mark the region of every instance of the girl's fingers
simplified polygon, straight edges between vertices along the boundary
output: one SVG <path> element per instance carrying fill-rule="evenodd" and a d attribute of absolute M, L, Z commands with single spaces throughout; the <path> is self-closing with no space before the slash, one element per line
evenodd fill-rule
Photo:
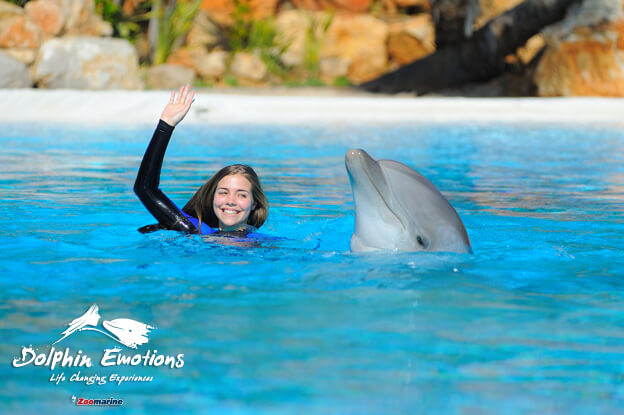
<path fill-rule="evenodd" d="M 176 92 L 175 90 L 171 92 L 171 94 L 169 102 L 171 104 L 173 104 L 175 99 Z"/>
<path fill-rule="evenodd" d="M 186 85 L 184 85 L 183 88 L 180 101 L 180 104 L 184 104 L 185 101 L 188 94 L 188 90 L 189 88 L 188 84 Z"/>
<path fill-rule="evenodd" d="M 186 95 L 186 98 L 184 102 L 185 105 L 190 105 L 190 103 L 192 103 L 195 93 L 195 91 L 192 91 Z"/>

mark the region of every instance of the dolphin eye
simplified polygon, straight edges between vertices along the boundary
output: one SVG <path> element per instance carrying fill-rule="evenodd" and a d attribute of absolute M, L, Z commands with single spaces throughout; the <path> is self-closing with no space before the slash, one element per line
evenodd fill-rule
<path fill-rule="evenodd" d="M 417 241 L 419 244 L 423 249 L 427 247 L 426 246 L 425 242 L 421 236 L 419 236 L 421 235 L 417 236 Z"/>

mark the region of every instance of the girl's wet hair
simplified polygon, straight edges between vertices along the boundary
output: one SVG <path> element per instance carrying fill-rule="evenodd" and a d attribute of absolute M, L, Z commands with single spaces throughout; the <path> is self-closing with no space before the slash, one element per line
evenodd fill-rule
<path fill-rule="evenodd" d="M 219 228 L 219 222 L 214 212 L 213 205 L 214 195 L 216 191 L 218 183 L 225 177 L 231 175 L 240 174 L 248 180 L 251 184 L 252 195 L 255 206 L 248 217 L 247 224 L 259 228 L 265 221 L 268 215 L 268 201 L 263 191 L 258 177 L 254 170 L 250 166 L 239 164 L 224 167 L 215 174 L 202 186 L 201 186 L 182 209 L 186 213 L 194 216 L 199 219 L 199 228 L 200 230 L 202 221 L 212 228 Z"/>

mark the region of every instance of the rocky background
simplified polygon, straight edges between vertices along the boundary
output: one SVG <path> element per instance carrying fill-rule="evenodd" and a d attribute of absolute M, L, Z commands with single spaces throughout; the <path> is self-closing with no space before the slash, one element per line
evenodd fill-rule
<path fill-rule="evenodd" d="M 45 88 L 112 89 L 173 88 L 185 82 L 199 86 L 265 86 L 270 85 L 303 86 L 335 86 L 358 85 L 433 53 L 438 49 L 467 39 L 487 22 L 518 5 L 521 0 L 180 0 L 176 1 L 120 0 L 20 0 L 0 2 L 0 88 L 32 87 Z M 624 16 L 622 0 L 583 0 L 571 7 L 563 20 L 542 30 L 505 60 L 509 68 L 502 77 L 478 84 L 464 85 L 435 92 L 447 95 L 511 96 L 624 96 Z"/>

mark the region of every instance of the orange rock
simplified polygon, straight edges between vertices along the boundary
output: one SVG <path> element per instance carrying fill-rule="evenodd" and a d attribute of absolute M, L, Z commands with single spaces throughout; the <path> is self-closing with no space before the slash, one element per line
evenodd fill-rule
<path fill-rule="evenodd" d="M 273 16 L 276 12 L 278 0 L 250 0 L 250 5 L 253 18 L 265 18 Z"/>
<path fill-rule="evenodd" d="M 298 9 L 302 9 L 315 11 L 324 10 L 326 6 L 326 4 L 321 0 L 292 0 L 294 6 Z"/>
<path fill-rule="evenodd" d="M 604 24 L 592 29 L 587 27 L 576 29 L 572 35 L 561 41 L 547 39 L 547 48 L 538 65 L 534 79 L 540 96 L 624 96 L 624 66 L 621 61 L 624 53 L 624 21 Z"/>
<path fill-rule="evenodd" d="M 25 6 L 25 9 L 30 19 L 40 27 L 44 35 L 55 36 L 61 31 L 64 21 L 61 7 L 55 2 L 51 0 L 37 0 L 28 2 Z"/>
<path fill-rule="evenodd" d="M 208 12 L 215 22 L 223 26 L 228 26 L 232 24 L 232 16 L 235 12 L 236 8 L 234 0 L 203 0 L 199 8 Z M 248 2 L 244 0 L 240 0 L 239 5 L 245 5 L 249 7 L 249 17 L 257 19 L 267 18 L 273 16 L 276 10 L 278 0 L 247 0 Z"/>
<path fill-rule="evenodd" d="M 235 4 L 233 0 L 203 0 L 200 6 L 200 9 L 206 11 L 215 22 L 220 25 L 224 26 L 228 26 L 232 24 L 232 16 L 235 10 Z"/>
<path fill-rule="evenodd" d="M 359 15 L 337 15 L 333 20 L 324 38 L 320 54 L 322 60 L 329 58 L 339 58 L 349 63 L 348 78 L 351 82 L 360 83 L 375 78 L 385 72 L 387 63 L 387 53 L 388 25 L 384 22 L 371 16 L 361 14 Z"/>
<path fill-rule="evenodd" d="M 332 2 L 336 9 L 342 9 L 353 12 L 360 13 L 366 12 L 370 7 L 372 0 L 333 0 Z"/>
<path fill-rule="evenodd" d="M 0 48 L 19 48 L 34 49 L 38 48 L 41 42 L 41 29 L 25 16 L 11 18 L 6 21 L 2 21 L 0 25 Z"/>
<path fill-rule="evenodd" d="M 368 11 L 373 0 L 293 0 L 293 4 L 298 8 L 316 11 L 331 9 L 336 10 L 344 10 L 352 12 L 361 13 Z"/>
<path fill-rule="evenodd" d="M 536 55 L 542 50 L 545 45 L 544 37 L 540 32 L 530 38 L 525 45 L 521 47 L 517 50 L 516 54 L 520 62 L 525 65 L 531 62 Z"/>
<path fill-rule="evenodd" d="M 228 54 L 223 51 L 216 51 L 208 53 L 204 47 L 192 46 L 179 49 L 170 55 L 167 59 L 166 63 L 170 65 L 175 65 L 193 69 L 196 75 L 201 76 L 203 79 L 212 81 L 222 76 L 225 73 Z"/>
<path fill-rule="evenodd" d="M 435 51 L 435 29 L 433 21 L 429 14 L 424 14 L 399 22 L 392 23 L 389 30 L 388 47 L 388 52 L 391 58 L 401 65 L 406 64 L 423 57 Z"/>
<path fill-rule="evenodd" d="M 167 58 L 166 63 L 172 65 L 183 66 L 194 70 L 196 74 L 201 74 L 201 62 L 208 54 L 205 48 L 198 46 L 191 46 L 189 47 L 184 47 L 179 49 L 174 52 Z"/>

